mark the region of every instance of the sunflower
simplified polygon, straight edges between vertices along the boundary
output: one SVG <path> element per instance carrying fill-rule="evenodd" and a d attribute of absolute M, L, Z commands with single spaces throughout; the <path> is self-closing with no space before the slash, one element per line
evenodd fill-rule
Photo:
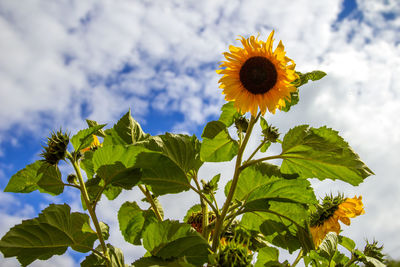
<path fill-rule="evenodd" d="M 346 198 L 338 201 L 339 197 L 330 200 L 331 205 L 325 205 L 330 201 L 326 201 L 324 204 L 325 208 L 321 209 L 319 213 L 318 219 L 311 222 L 310 231 L 316 248 L 319 246 L 325 237 L 327 233 L 332 232 L 339 234 L 341 228 L 339 222 L 339 220 L 345 224 L 350 226 L 350 219 L 365 213 L 362 202 L 362 198 L 360 195 L 357 199 L 356 195 L 354 198 Z"/>
<path fill-rule="evenodd" d="M 93 135 L 93 140 L 89 147 L 85 148 L 79 151 L 82 153 L 86 152 L 87 151 L 97 149 L 98 147 L 102 147 L 102 145 L 99 140 L 97 136 L 93 134 L 92 137 Z"/>
<path fill-rule="evenodd" d="M 232 46 L 229 47 L 230 52 L 225 52 L 224 55 L 227 61 L 223 61 L 221 65 L 222 69 L 216 71 L 224 76 L 219 81 L 226 101 L 233 101 L 237 110 L 242 113 L 249 112 L 255 117 L 259 108 L 263 116 L 267 108 L 272 114 L 277 109 L 282 109 L 285 105 L 285 100 L 290 98 L 290 93 L 294 92 L 298 89 L 291 83 L 299 78 L 294 69 L 295 67 L 294 61 L 285 56 L 284 47 L 281 40 L 274 51 L 272 51 L 274 30 L 269 36 L 266 42 L 261 41 L 253 36 L 247 39 L 241 36 L 241 41 L 243 48 Z"/>

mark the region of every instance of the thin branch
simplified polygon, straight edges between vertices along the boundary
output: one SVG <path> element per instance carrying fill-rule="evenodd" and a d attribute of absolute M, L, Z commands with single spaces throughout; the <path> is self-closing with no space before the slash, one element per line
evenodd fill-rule
<path fill-rule="evenodd" d="M 245 162 L 240 168 L 242 170 L 243 170 L 248 167 L 257 163 L 260 162 L 268 160 L 276 159 L 280 159 L 285 158 L 281 155 L 277 155 L 273 156 L 269 156 L 258 159 L 253 160 Z"/>

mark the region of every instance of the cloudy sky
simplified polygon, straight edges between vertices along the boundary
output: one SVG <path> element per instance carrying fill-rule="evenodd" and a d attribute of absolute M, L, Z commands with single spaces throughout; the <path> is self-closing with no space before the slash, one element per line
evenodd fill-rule
<path fill-rule="evenodd" d="M 146 132 L 157 134 L 167 131 L 179 133 L 195 133 L 199 137 L 206 122 L 217 118 L 219 110 L 224 101 L 217 83 L 219 76 L 214 72 L 230 44 L 238 45 L 237 36 L 259 35 L 263 41 L 274 28 L 275 38 L 283 41 L 289 57 L 295 60 L 298 70 L 304 72 L 320 69 L 329 74 L 323 80 L 303 86 L 300 92 L 301 102 L 288 113 L 269 114 L 265 117 L 284 133 L 294 125 L 307 124 L 317 127 L 327 125 L 339 131 L 375 174 L 358 187 L 352 187 L 340 182 L 312 181 L 320 197 L 326 193 L 342 191 L 349 196 L 362 195 L 366 214 L 353 220 L 351 227 L 344 227 L 344 234 L 352 237 L 361 249 L 365 239 L 376 239 L 384 244 L 386 253 L 400 259 L 400 198 L 398 194 L 400 187 L 400 116 L 400 6 L 397 0 L 338 0 L 320 1 L 304 0 L 264 1 L 258 0 L 208 1 L 143 1 L 73 0 L 51 1 L 29 0 L 0 0 L 0 237 L 22 219 L 34 217 L 50 203 L 72 202 L 73 210 L 80 210 L 76 192 L 70 189 L 56 198 L 35 193 L 20 195 L 3 192 L 9 178 L 20 169 L 36 160 L 49 130 L 63 128 L 74 133 L 85 126 L 84 119 L 88 118 L 111 125 L 130 108 Z M 113 226 L 111 243 L 123 249 L 128 263 L 143 255 L 144 250 L 124 242 L 116 223 L 116 214 L 123 201 L 143 198 L 138 191 L 124 192 L 115 202 L 103 201 L 98 209 L 100 219 Z M 162 198 L 168 218 L 178 218 L 192 205 L 195 198 L 189 193 Z M 232 163 L 206 164 L 201 170 L 203 179 L 209 179 L 221 170 L 225 183 L 232 173 Z M 77 266 L 82 256 L 71 251 L 65 255 L 51 258 L 52 264 L 59 266 Z M 0 266 L 20 266 L 15 259 L 6 259 L 0 254 Z M 178 208 L 172 204 L 183 197 L 188 200 Z M 249 144 L 256 147 L 258 140 L 254 137 Z M 44 262 L 36 262 L 31 266 L 44 266 Z"/>

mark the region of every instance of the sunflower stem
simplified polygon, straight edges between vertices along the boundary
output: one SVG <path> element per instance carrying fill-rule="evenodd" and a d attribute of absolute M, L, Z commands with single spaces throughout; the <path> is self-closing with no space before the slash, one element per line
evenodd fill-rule
<path fill-rule="evenodd" d="M 249 162 L 260 149 L 267 141 L 265 138 L 261 143 L 254 151 L 250 156 L 245 162 Z"/>
<path fill-rule="evenodd" d="M 97 235 L 103 251 L 104 256 L 107 260 L 106 261 L 106 265 L 111 267 L 109 255 L 108 254 L 106 245 L 104 241 L 100 226 L 96 214 L 92 208 L 89 198 L 89 196 L 82 175 L 79 164 L 79 160 L 78 162 L 67 150 L 67 157 L 70 161 L 73 166 L 76 173 L 78 179 L 82 197 L 83 198 L 88 211 L 96 230 Z"/>
<path fill-rule="evenodd" d="M 138 186 L 139 188 L 145 196 L 147 201 L 149 202 L 156 216 L 159 221 L 163 221 L 163 219 L 161 215 L 158 210 L 157 206 L 154 201 L 152 196 L 151 196 L 150 192 L 146 186 L 139 184 Z"/>
<path fill-rule="evenodd" d="M 212 245 L 212 249 L 214 252 L 218 248 L 220 235 L 221 235 L 221 231 L 223 227 L 224 220 L 228 210 L 231 204 L 234 194 L 238 181 L 241 170 L 240 165 L 241 167 L 243 153 L 251 134 L 253 128 L 256 122 L 259 117 L 260 113 L 255 117 L 251 117 L 245 136 L 243 140 L 240 144 L 236 160 L 234 173 L 231 186 L 226 200 L 222 208 L 221 214 L 216 220 L 216 224 L 214 232 Z"/>
<path fill-rule="evenodd" d="M 304 250 L 300 249 L 299 253 L 294 262 L 292 263 L 291 267 L 293 267 L 297 265 L 303 256 L 303 251 Z"/>

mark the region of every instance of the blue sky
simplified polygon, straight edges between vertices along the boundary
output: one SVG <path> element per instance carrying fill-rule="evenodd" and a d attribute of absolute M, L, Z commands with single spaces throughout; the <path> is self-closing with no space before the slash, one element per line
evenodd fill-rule
<path fill-rule="evenodd" d="M 130 108 L 146 132 L 157 134 L 168 131 L 200 135 L 206 122 L 217 117 L 219 109 L 224 101 L 217 83 L 218 75 L 214 72 L 230 44 L 238 45 L 236 37 L 260 34 L 260 38 L 265 40 L 271 30 L 275 29 L 275 39 L 284 43 L 289 57 L 295 59 L 298 71 L 324 70 L 329 74 L 322 81 L 304 86 L 300 91 L 301 101 L 291 112 L 265 116 L 283 132 L 296 125 L 306 123 L 316 127 L 326 125 L 338 130 L 360 156 L 376 174 L 359 187 L 354 188 L 339 182 L 312 182 L 320 196 L 331 192 L 343 191 L 350 196 L 362 194 L 367 213 L 352 222 L 351 231 L 344 230 L 362 246 L 365 238 L 375 238 L 385 244 L 385 252 L 400 259 L 399 233 L 400 211 L 392 209 L 400 205 L 398 196 L 400 164 L 396 151 L 400 149 L 400 94 L 399 79 L 400 63 L 400 7 L 397 0 L 357 1 L 353 0 L 317 1 L 308 0 L 292 1 L 171 1 L 154 2 L 146 1 L 119 1 L 112 4 L 108 1 L 59 1 L 45 4 L 40 0 L 25 2 L 9 0 L 0 0 L 0 125 L 0 190 L 4 189 L 10 177 L 20 169 L 37 159 L 49 131 L 62 127 L 73 133 L 86 125 L 84 119 L 89 118 L 111 125 Z M 1 236 L 13 225 L 25 218 L 33 217 L 50 202 L 74 201 L 77 193 L 68 191 L 55 199 L 35 193 L 19 195 L 0 192 L 0 232 Z M 130 194 L 124 194 L 114 203 L 104 201 L 101 205 L 104 221 L 117 228 L 115 212 L 125 200 L 140 197 L 138 192 L 134 191 Z M 112 243 L 122 248 L 129 262 L 143 254 L 143 250 L 125 244 L 117 229 L 112 233 Z M 231 164 L 216 165 L 208 164 L 201 170 L 206 179 L 211 178 L 222 166 L 225 183 L 229 177 Z M 52 258 L 53 263 L 62 266 L 75 266 L 77 257 L 68 255 Z M 193 200 L 189 194 L 162 198 L 165 207 L 182 197 L 188 200 L 187 209 L 191 206 Z M 179 218 L 186 210 L 166 209 L 171 218 Z M 0 256 L 0 265 L 19 266 L 15 259 L 5 259 Z M 79 203 L 73 202 L 73 209 L 80 210 Z M 256 146 L 259 140 L 252 140 L 251 145 Z M 38 261 L 31 266 L 43 266 Z"/>

